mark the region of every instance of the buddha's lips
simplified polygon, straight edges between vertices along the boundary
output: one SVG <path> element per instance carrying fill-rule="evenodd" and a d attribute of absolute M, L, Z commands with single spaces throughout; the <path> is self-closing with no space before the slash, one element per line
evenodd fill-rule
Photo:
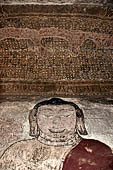
<path fill-rule="evenodd" d="M 62 133 L 66 130 L 65 129 L 61 130 L 53 130 L 49 129 L 50 132 L 53 133 Z"/>

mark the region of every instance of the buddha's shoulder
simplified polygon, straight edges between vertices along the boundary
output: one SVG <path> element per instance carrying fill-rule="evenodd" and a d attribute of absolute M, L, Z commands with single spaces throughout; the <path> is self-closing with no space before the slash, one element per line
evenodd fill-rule
<path fill-rule="evenodd" d="M 0 169 L 5 170 L 12 170 L 17 168 L 15 167 L 20 167 L 18 168 L 27 170 L 29 166 L 32 166 L 32 170 L 39 166 L 40 162 L 48 158 L 50 154 L 50 148 L 47 146 L 41 143 L 37 140 L 36 139 L 32 139 L 30 140 L 26 140 L 20 141 L 11 145 L 11 146 L 7 148 L 0 159 Z"/>
<path fill-rule="evenodd" d="M 104 155 L 102 154 L 106 155 L 110 155 L 113 156 L 111 148 L 106 144 L 100 141 L 93 139 L 82 139 L 81 141 L 77 146 L 73 147 L 73 150 L 72 148 L 71 152 L 77 154 L 75 153 L 79 151 L 79 153 L 82 152 L 80 153 L 86 152 L 98 155 Z"/>
<path fill-rule="evenodd" d="M 14 157 L 16 156 L 17 158 L 17 154 L 20 158 L 25 157 L 26 157 L 27 154 L 27 157 L 33 154 L 34 153 L 38 152 L 39 153 L 44 152 L 50 149 L 49 148 L 49 147 L 41 143 L 36 139 L 27 139 L 29 140 L 25 140 L 19 141 L 9 146 L 4 152 L 1 158 L 2 159 L 5 157 L 9 158 Z"/>
<path fill-rule="evenodd" d="M 9 151 L 14 150 L 12 151 L 16 150 L 15 151 L 29 148 L 30 150 L 30 147 L 33 147 L 37 145 L 38 146 L 42 145 L 37 141 L 39 140 L 33 139 L 26 139 L 28 140 L 24 140 L 18 141 L 12 144 L 7 148 L 5 152 L 11 150 Z"/>

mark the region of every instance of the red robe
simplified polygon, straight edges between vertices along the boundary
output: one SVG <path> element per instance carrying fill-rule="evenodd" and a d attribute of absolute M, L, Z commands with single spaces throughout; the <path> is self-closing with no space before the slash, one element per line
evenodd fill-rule
<path fill-rule="evenodd" d="M 113 170 L 113 155 L 111 149 L 106 145 L 96 140 L 88 139 L 83 139 L 80 143 L 69 152 L 64 161 L 62 170 Z"/>

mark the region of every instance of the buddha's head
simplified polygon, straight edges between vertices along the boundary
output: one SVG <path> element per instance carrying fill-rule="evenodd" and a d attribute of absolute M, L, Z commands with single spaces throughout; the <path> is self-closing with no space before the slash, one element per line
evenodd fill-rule
<path fill-rule="evenodd" d="M 74 138 L 77 134 L 86 135 L 87 133 L 84 122 L 84 116 L 82 111 L 75 103 L 71 102 L 65 101 L 59 98 L 51 98 L 50 100 L 46 100 L 39 103 L 34 106 L 33 110 L 30 111 L 29 119 L 30 125 L 30 136 L 41 137 L 50 142 L 54 141 L 55 142 L 67 142 Z"/>

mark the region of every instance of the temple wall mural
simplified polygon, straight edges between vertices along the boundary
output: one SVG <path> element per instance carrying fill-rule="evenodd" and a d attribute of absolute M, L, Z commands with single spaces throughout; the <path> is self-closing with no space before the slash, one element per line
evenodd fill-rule
<path fill-rule="evenodd" d="M 2 0 L 0 3 L 0 170 L 91 170 L 113 170 L 113 3 L 109 0 L 102 1 L 98 0 L 73 0 L 49 1 L 27 0 L 22 1 L 18 0 L 14 1 L 8 0 L 6 1 Z"/>
<path fill-rule="evenodd" d="M 113 168 L 113 157 L 110 150 L 109 151 L 110 157 L 107 157 L 108 154 L 106 149 L 107 145 L 111 148 L 113 148 L 113 128 L 112 130 L 113 122 L 112 116 L 113 112 L 113 108 L 112 105 L 99 103 L 95 103 L 88 101 L 79 99 L 65 98 L 60 98 L 60 100 L 71 102 L 67 104 L 58 105 L 57 103 L 43 105 L 39 107 L 38 112 L 36 111 L 38 107 L 37 104 L 49 100 L 58 100 L 58 98 L 48 99 L 46 98 L 42 100 L 29 102 L 4 102 L 0 104 L 0 109 L 1 113 L 0 118 L 0 127 L 1 131 L 0 140 L 0 166 L 2 170 L 11 170 L 15 169 L 27 170 L 30 168 L 34 170 L 38 168 L 38 169 L 43 170 L 43 169 L 50 170 L 58 170 L 65 169 L 70 166 L 70 168 L 74 169 L 72 163 L 72 166 L 68 165 L 66 159 L 66 155 L 72 150 L 74 146 L 79 145 L 81 140 L 86 140 L 85 146 L 88 151 L 88 153 L 92 153 L 92 156 L 88 155 L 87 154 L 84 158 L 81 154 L 80 159 L 84 159 L 80 166 L 76 162 L 76 169 L 80 167 L 85 169 L 84 165 L 90 169 L 93 168 L 101 168 L 104 166 L 107 168 Z M 37 131 L 37 127 L 34 121 L 34 116 L 37 112 L 38 125 L 39 129 Z M 84 116 L 84 122 L 80 117 L 79 109 L 83 112 Z M 70 103 L 73 102 L 76 106 L 76 113 Z M 83 161 L 86 159 L 86 161 L 90 160 L 89 164 Z M 100 159 L 101 163 L 93 161 Z M 81 150 L 76 153 L 83 154 Z M 111 160 L 110 162 L 106 161 L 109 159 Z M 67 130 L 64 130 L 64 125 Z M 104 155 L 104 161 L 102 156 L 102 155 Z M 93 144 L 89 143 L 93 141 Z M 75 116 L 78 115 L 78 118 Z M 65 161 L 65 164 L 62 163 Z M 81 124 L 81 120 L 83 121 Z M 77 131 L 75 130 L 80 129 Z M 93 165 L 98 164 L 95 166 Z"/>
<path fill-rule="evenodd" d="M 29 95 L 42 96 L 60 95 L 75 96 L 112 96 L 113 92 L 112 79 L 112 64 L 113 48 L 112 9 L 107 10 L 101 7 L 96 7 L 91 9 L 88 7 L 80 6 L 82 7 L 72 5 L 68 6 L 61 6 L 25 5 L 18 6 L 2 5 L 1 8 L 0 35 L 0 56 L 1 54 L 0 63 L 0 92 L 2 97 L 11 95 L 16 96 L 21 94 L 23 96 Z"/>

